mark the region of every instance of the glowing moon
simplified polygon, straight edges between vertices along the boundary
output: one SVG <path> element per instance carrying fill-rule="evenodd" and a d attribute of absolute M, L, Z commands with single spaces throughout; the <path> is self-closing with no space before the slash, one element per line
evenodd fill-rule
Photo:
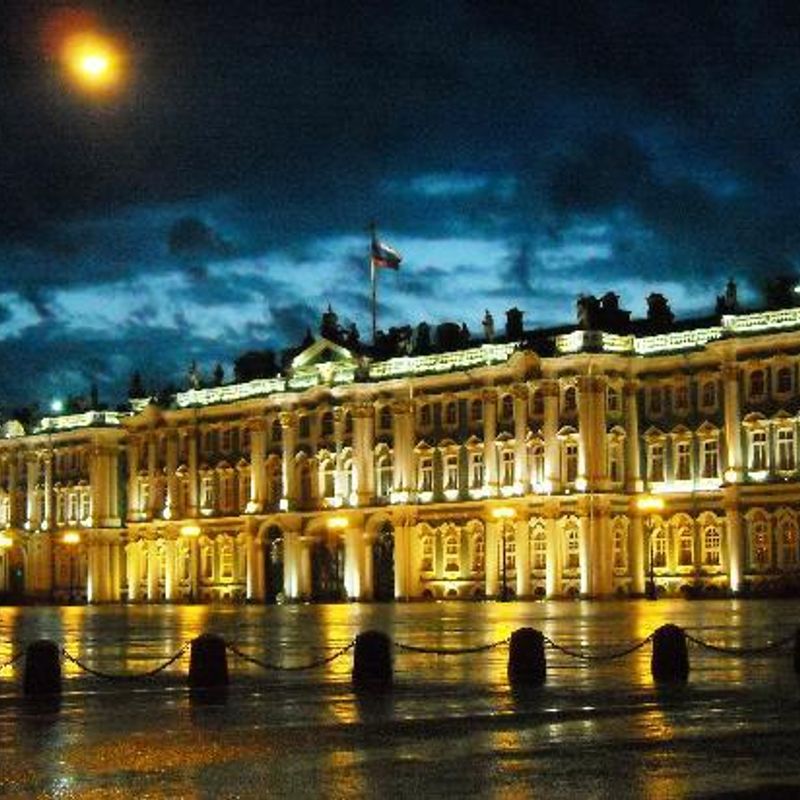
<path fill-rule="evenodd" d="M 83 33 L 70 36 L 64 44 L 63 59 L 73 79 L 85 89 L 100 90 L 113 88 L 119 81 L 121 56 L 118 50 L 111 41 L 93 33 Z"/>

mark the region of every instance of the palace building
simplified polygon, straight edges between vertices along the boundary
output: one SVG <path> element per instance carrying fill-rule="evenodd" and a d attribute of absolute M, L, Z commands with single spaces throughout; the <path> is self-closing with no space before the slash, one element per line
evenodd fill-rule
<path fill-rule="evenodd" d="M 0 589 L 6 597 L 33 601 L 146 602 L 401 600 L 432 598 L 532 598 L 636 596 L 652 588 L 667 594 L 747 593 L 794 587 L 800 578 L 798 436 L 800 397 L 800 308 L 746 313 L 739 309 L 732 283 L 710 318 L 677 324 L 662 296 L 650 295 L 647 320 L 631 320 L 613 294 L 579 299 L 577 326 L 526 332 L 520 312 L 510 310 L 505 334 L 497 336 L 488 313 L 481 342 L 452 325 L 401 343 L 397 353 L 348 345 L 329 313 L 321 335 L 308 342 L 277 377 L 182 391 L 162 403 L 134 398 L 129 412 L 93 411 L 44 418 L 28 431 L 17 421 L 6 422 L 0 445 Z"/>

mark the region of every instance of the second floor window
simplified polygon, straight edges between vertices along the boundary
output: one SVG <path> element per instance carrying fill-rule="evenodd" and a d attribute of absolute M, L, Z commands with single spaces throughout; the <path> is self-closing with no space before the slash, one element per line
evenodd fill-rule
<path fill-rule="evenodd" d="M 474 489 L 481 488 L 484 482 L 484 461 L 482 453 L 475 452 L 470 455 L 470 487 Z"/>
<path fill-rule="evenodd" d="M 578 444 L 574 442 L 570 442 L 565 445 L 564 451 L 565 463 L 565 478 L 568 483 L 572 483 L 577 479 L 578 469 Z"/>
<path fill-rule="evenodd" d="M 718 477 L 719 470 L 718 463 L 718 443 L 716 439 L 710 439 L 703 442 L 702 448 L 703 458 L 702 477 L 707 478 L 714 478 Z"/>
<path fill-rule="evenodd" d="M 514 452 L 511 450 L 505 450 L 502 452 L 501 467 L 501 481 L 503 485 L 508 486 L 512 485 L 514 481 L 514 471 L 515 461 Z"/>
<path fill-rule="evenodd" d="M 455 454 L 450 454 L 445 457 L 444 466 L 444 488 L 447 490 L 454 490 L 458 489 L 458 456 Z"/>
<path fill-rule="evenodd" d="M 779 470 L 787 471 L 794 470 L 796 465 L 795 452 L 795 439 L 794 430 L 790 428 L 782 428 L 777 431 L 777 465 Z"/>
<path fill-rule="evenodd" d="M 649 451 L 649 465 L 648 474 L 650 482 L 659 482 L 664 481 L 664 446 L 660 443 L 655 443 L 650 446 Z"/>
<path fill-rule="evenodd" d="M 445 424 L 450 425 L 456 425 L 458 420 L 458 412 L 457 405 L 454 401 L 446 404 L 445 409 Z"/>
<path fill-rule="evenodd" d="M 764 371 L 759 369 L 750 373 L 749 380 L 749 395 L 751 399 L 757 399 L 762 398 L 765 394 L 765 375 Z"/>
<path fill-rule="evenodd" d="M 752 431 L 751 442 L 751 469 L 755 471 L 767 470 L 767 435 L 766 431 L 760 430 Z"/>
<path fill-rule="evenodd" d="M 421 492 L 433 492 L 433 460 L 430 456 L 426 456 L 419 459 L 419 476 L 418 487 Z"/>
<path fill-rule="evenodd" d="M 707 381 L 702 385 L 701 396 L 701 405 L 705 408 L 711 408 L 716 406 L 716 384 L 711 381 Z"/>
<path fill-rule="evenodd" d="M 691 477 L 691 461 L 690 442 L 686 441 L 681 441 L 676 444 L 676 454 L 675 476 L 676 480 L 689 480 Z"/>

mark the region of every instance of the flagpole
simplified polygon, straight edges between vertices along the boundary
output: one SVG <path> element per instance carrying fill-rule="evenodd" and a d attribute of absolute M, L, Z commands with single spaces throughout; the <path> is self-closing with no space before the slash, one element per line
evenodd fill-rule
<path fill-rule="evenodd" d="M 377 320 L 377 271 L 375 267 L 374 249 L 374 245 L 376 238 L 376 226 L 374 221 L 369 225 L 370 233 L 369 255 L 370 261 L 371 293 L 372 307 L 372 342 L 374 347 L 376 342 Z"/>

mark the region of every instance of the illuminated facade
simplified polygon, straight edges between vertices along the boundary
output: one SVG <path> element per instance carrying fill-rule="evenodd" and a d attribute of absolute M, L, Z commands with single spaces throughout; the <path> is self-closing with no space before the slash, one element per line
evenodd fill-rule
<path fill-rule="evenodd" d="M 134 400 L 131 414 L 101 412 L 46 418 L 31 433 L 9 421 L 0 444 L 0 580 L 6 592 L 35 599 L 148 602 L 533 597 L 639 595 L 654 581 L 660 592 L 739 592 L 792 583 L 798 576 L 800 308 L 779 311 L 723 314 L 707 326 L 648 335 L 614 334 L 591 328 L 481 344 L 452 352 L 371 361 L 323 337 L 299 354 L 283 377 L 178 393 L 168 408 Z"/>

